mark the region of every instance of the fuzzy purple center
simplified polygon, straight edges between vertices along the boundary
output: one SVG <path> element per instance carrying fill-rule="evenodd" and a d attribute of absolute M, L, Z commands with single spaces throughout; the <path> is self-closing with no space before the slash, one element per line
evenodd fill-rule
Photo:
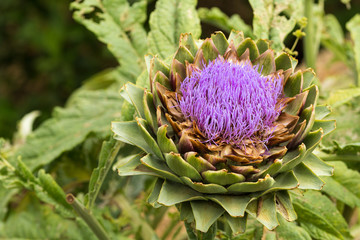
<path fill-rule="evenodd" d="M 252 66 L 250 62 L 232 63 L 219 58 L 214 61 L 209 63 L 202 71 L 195 71 L 182 82 L 180 90 L 183 95 L 179 103 L 182 112 L 186 118 L 196 122 L 198 127 L 210 142 L 214 142 L 219 140 L 228 144 L 242 144 L 244 140 L 248 139 L 259 142 L 265 143 L 269 138 L 269 134 L 264 134 L 265 132 L 270 133 L 274 128 L 274 122 L 279 115 L 281 106 L 277 103 L 278 98 L 282 95 L 283 90 L 281 77 L 262 76 L 257 70 L 257 66 Z"/>

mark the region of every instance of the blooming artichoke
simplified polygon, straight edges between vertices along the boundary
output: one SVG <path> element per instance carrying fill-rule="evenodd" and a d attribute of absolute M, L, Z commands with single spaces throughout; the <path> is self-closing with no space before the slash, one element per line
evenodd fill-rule
<path fill-rule="evenodd" d="M 319 143 L 323 136 L 334 129 L 334 121 L 322 120 L 331 111 L 325 106 L 316 106 L 318 97 L 318 87 L 313 84 L 316 74 L 310 69 L 303 71 L 294 71 L 297 61 L 285 53 L 276 54 L 270 47 L 267 40 L 254 41 L 244 37 L 241 32 L 232 31 L 227 40 L 222 32 L 217 32 L 205 40 L 194 40 L 191 34 L 183 34 L 177 51 L 167 64 L 157 57 L 147 57 L 148 73 L 150 81 L 150 91 L 132 84 L 126 84 L 122 90 L 122 94 L 136 109 L 136 120 L 129 122 L 112 122 L 112 130 L 116 139 L 139 147 L 144 153 L 122 159 L 117 166 L 119 175 L 132 175 L 145 174 L 158 177 L 148 201 L 155 207 L 176 205 L 180 212 L 181 218 L 189 223 L 195 222 L 196 229 L 205 233 L 220 216 L 227 221 L 233 232 L 241 232 L 245 230 L 247 216 L 251 215 L 269 229 L 274 229 L 278 224 L 278 213 L 288 221 L 294 221 L 296 217 L 288 191 L 295 188 L 306 189 L 321 189 L 324 183 L 318 176 L 328 176 L 332 174 L 332 168 L 315 156 L 312 152 Z"/>

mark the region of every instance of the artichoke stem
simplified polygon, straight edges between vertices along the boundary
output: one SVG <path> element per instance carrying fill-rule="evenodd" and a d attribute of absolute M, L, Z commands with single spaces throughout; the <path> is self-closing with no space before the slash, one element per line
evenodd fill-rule
<path fill-rule="evenodd" d="M 106 233 L 104 229 L 97 220 L 89 211 L 89 210 L 85 208 L 85 206 L 76 199 L 76 197 L 69 193 L 66 197 L 66 201 L 72 206 L 75 211 L 85 222 L 93 232 L 98 238 L 100 240 L 108 240 L 110 239 Z"/>
<path fill-rule="evenodd" d="M 196 230 L 192 223 L 187 223 L 189 222 L 184 221 L 185 227 L 188 235 L 188 239 L 191 240 L 214 240 L 216 236 L 217 230 L 217 221 L 209 228 L 207 232 L 202 232 L 198 230 Z"/>

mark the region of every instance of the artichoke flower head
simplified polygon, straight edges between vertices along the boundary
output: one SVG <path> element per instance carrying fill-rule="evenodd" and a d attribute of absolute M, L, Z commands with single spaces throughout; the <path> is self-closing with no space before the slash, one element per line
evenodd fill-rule
<path fill-rule="evenodd" d="M 168 65 L 157 57 L 151 58 L 148 62 L 148 71 L 150 82 L 150 91 L 132 84 L 126 84 L 122 91 L 126 99 L 135 106 L 137 116 L 135 121 L 127 122 L 112 122 L 112 129 L 116 139 L 139 147 L 144 153 L 123 159 L 116 167 L 120 175 L 136 175 L 143 174 L 156 176 L 157 180 L 148 201 L 155 207 L 176 205 L 183 221 L 194 223 L 197 230 L 207 232 L 210 226 L 221 217 L 229 224 L 233 232 L 244 232 L 248 215 L 252 216 L 272 231 L 278 224 L 278 216 L 290 221 L 296 220 L 296 216 L 288 190 L 296 188 L 305 189 L 321 189 L 324 183 L 319 177 L 332 175 L 332 168 L 315 156 L 312 152 L 324 136 L 335 128 L 334 121 L 321 120 L 331 112 L 326 106 L 317 106 L 318 88 L 314 83 L 315 75 L 311 68 L 304 71 L 294 71 L 297 61 L 285 53 L 274 53 L 266 40 L 254 41 L 248 38 L 246 40 L 241 32 L 232 31 L 228 39 L 219 31 L 207 39 L 195 41 L 191 34 L 183 34 L 180 39 L 180 46 Z"/>

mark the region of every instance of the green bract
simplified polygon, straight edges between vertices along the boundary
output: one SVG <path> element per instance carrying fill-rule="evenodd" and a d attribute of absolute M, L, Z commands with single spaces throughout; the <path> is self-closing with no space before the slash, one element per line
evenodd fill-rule
<path fill-rule="evenodd" d="M 318 176 L 331 176 L 332 168 L 318 158 L 312 152 L 324 136 L 335 128 L 334 120 L 321 120 L 331 112 L 326 106 L 317 106 L 318 88 L 313 83 L 316 74 L 310 69 L 294 72 L 297 61 L 285 53 L 276 53 L 270 48 L 267 40 L 254 41 L 248 38 L 244 40 L 243 33 L 232 31 L 228 39 L 219 31 L 206 40 L 195 41 L 191 34 L 183 34 L 180 39 L 180 46 L 168 65 L 157 57 L 147 58 L 151 91 L 132 84 L 125 85 L 122 91 L 124 98 L 134 105 L 136 112 L 136 120 L 128 122 L 112 122 L 112 128 L 116 139 L 138 147 L 144 152 L 121 160 L 117 167 L 118 173 L 123 176 L 144 174 L 158 177 L 148 201 L 155 207 L 176 205 L 180 212 L 182 219 L 190 223 L 195 222 L 196 229 L 206 232 L 217 219 L 223 216 L 234 232 L 241 232 L 245 230 L 247 216 L 251 215 L 269 229 L 273 229 L 278 225 L 277 212 L 289 221 L 294 221 L 296 217 L 288 191 L 295 188 L 306 189 L 321 189 L 324 183 Z M 192 68 L 202 68 L 203 64 L 214 60 L 220 56 L 226 60 L 239 61 L 250 60 L 253 65 L 258 65 L 264 75 L 281 74 L 284 78 L 284 101 L 286 105 L 282 111 L 282 119 L 277 121 L 279 131 L 271 141 L 266 152 L 251 145 L 248 146 L 253 153 L 245 153 L 233 146 L 214 146 L 199 139 L 198 129 L 190 123 L 178 121 L 183 118 L 174 104 L 175 93 L 179 94 L 179 86 L 183 79 L 190 74 Z"/>

